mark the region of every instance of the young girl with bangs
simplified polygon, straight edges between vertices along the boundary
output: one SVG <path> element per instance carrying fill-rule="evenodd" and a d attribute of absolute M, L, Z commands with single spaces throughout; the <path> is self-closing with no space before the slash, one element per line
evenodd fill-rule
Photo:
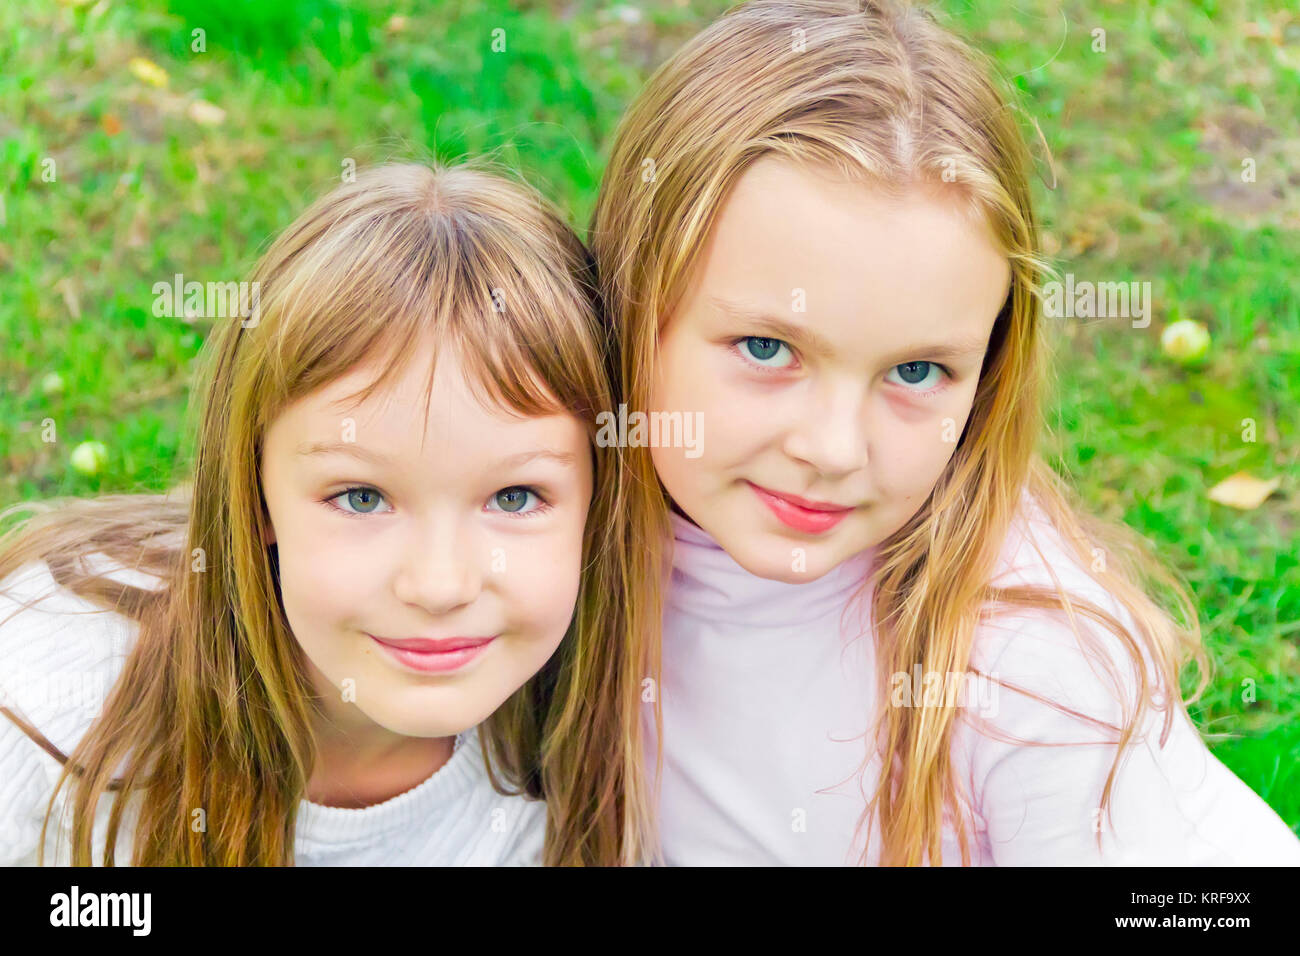
<path fill-rule="evenodd" d="M 624 662 L 617 595 L 623 587 L 615 451 L 595 444 L 595 415 L 612 404 L 607 343 L 586 251 L 557 212 L 523 184 L 468 163 L 461 166 L 390 165 L 369 170 L 323 197 L 277 238 L 253 273 L 253 310 L 217 321 L 208 339 L 191 488 L 174 495 L 115 495 L 44 509 L 0 542 L 0 859 L 9 864 L 274 865 L 617 863 L 640 855 L 623 815 L 624 742 L 614 731 L 619 697 L 596 692 L 639 677 Z"/>
<path fill-rule="evenodd" d="M 1195 608 L 1131 533 L 1083 515 L 1038 454 L 1044 334 L 1038 284 L 1044 273 L 1027 179 L 1029 159 L 1012 110 L 993 86 L 979 57 L 922 11 L 886 2 L 751 0 L 704 30 L 658 70 L 627 113 L 617 134 L 589 237 L 620 344 L 627 405 L 663 420 L 696 415 L 700 448 L 669 441 L 628 442 L 628 550 L 643 586 L 631 595 L 632 649 L 651 677 L 643 685 L 645 780 L 629 782 L 656 807 L 661 860 L 674 864 L 1299 864 L 1300 842 L 1271 808 L 1210 754 L 1190 721 L 1180 687 L 1183 664 L 1194 658 L 1208 681 Z M 1173 596 L 1174 617 L 1152 595 Z"/>

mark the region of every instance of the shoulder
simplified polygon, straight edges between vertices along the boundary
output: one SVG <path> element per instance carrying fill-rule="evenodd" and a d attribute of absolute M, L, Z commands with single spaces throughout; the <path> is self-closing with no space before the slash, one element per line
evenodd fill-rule
<path fill-rule="evenodd" d="M 134 622 L 97 606 L 59 586 L 45 563 L 33 563 L 19 569 L 0 583 L 0 704 L 32 727 L 65 755 L 73 750 L 97 716 L 120 670 L 134 633 Z M 0 713 L 0 862 L 14 862 L 34 852 L 47 802 L 61 770 L 60 762 L 6 715 Z"/>
<path fill-rule="evenodd" d="M 1165 699 L 1154 693 L 1156 667 L 1131 614 L 1105 586 L 1104 555 L 1088 569 L 1040 512 L 1029 508 L 1009 536 L 993 585 L 1059 588 L 1073 601 L 1087 601 L 1117 619 L 1133 643 L 1085 614 L 1056 608 L 991 607 L 976 630 L 971 663 L 981 672 L 979 706 L 965 710 L 954 738 L 955 760 L 968 777 L 976 811 L 994 860 L 1000 864 L 1089 863 L 1203 864 L 1256 862 L 1268 856 L 1293 862 L 1300 857 L 1300 846 L 1276 813 L 1209 752 L 1179 699 Z M 1142 693 L 1141 668 L 1147 670 L 1146 707 L 1140 723 L 1132 721 Z M 1121 756 L 1118 747 L 1120 730 L 1132 722 L 1136 730 Z M 1113 768 L 1114 784 L 1108 802 L 1102 799 Z"/>
<path fill-rule="evenodd" d="M 105 609 L 59 585 L 44 562 L 25 566 L 0 583 L 0 691 L 6 705 L 21 712 L 65 752 L 79 737 L 78 731 L 99 711 L 135 637 L 138 625 L 131 618 Z"/>
<path fill-rule="evenodd" d="M 990 583 L 993 588 L 1028 587 L 1065 595 L 1071 606 L 1030 607 L 994 601 L 984 608 L 972 642 L 971 665 L 1001 685 L 997 693 L 1024 698 L 1037 695 L 1093 720 L 1119 725 L 1136 707 L 1142 682 L 1138 659 L 1145 670 L 1148 694 L 1156 681 L 1156 666 L 1149 650 L 1145 648 L 1132 614 L 1106 585 L 1105 553 L 1093 552 L 1087 566 L 1037 505 L 1028 498 L 1009 532 Z M 1022 720 L 1057 723 L 1037 704 L 1010 713 Z M 1087 612 L 1086 607 L 1095 608 L 1117 621 L 1125 633 L 1119 633 Z"/>
<path fill-rule="evenodd" d="M 1025 587 L 1065 593 L 1074 610 L 1058 606 L 1030 607 L 995 601 L 984 609 L 973 638 L 970 665 L 977 673 L 975 702 L 963 711 L 953 740 L 956 763 L 968 777 L 973 797 L 992 828 L 999 817 L 1026 813 L 1026 799 L 1041 812 L 1068 793 L 1077 796 L 1083 809 L 1056 807 L 1073 818 L 1099 805 L 1121 733 L 1133 720 L 1143 694 L 1139 665 L 1146 670 L 1147 707 L 1129 746 L 1146 746 L 1146 737 L 1160 738 L 1168 704 L 1153 695 L 1157 671 L 1128 611 L 1105 587 L 1101 561 L 1092 575 L 1044 514 L 1027 500 L 1005 541 L 991 585 L 995 588 Z M 1114 617 L 1128 633 L 1119 635 L 1080 609 L 1085 602 Z M 1175 729 L 1182 729 L 1186 719 L 1180 702 L 1173 702 Z"/>

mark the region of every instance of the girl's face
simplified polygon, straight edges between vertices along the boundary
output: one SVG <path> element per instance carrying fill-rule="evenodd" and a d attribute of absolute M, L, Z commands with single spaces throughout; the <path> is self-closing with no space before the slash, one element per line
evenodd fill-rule
<path fill-rule="evenodd" d="M 683 447 L 651 447 L 655 468 L 676 505 L 752 574 L 792 583 L 814 580 L 902 527 L 926 500 L 955 450 L 972 405 L 990 333 L 1009 290 L 1010 268 L 985 225 L 968 217 L 936 187 L 911 187 L 896 198 L 815 168 L 764 156 L 743 173 L 721 210 L 684 298 L 662 328 L 650 411 L 702 412 L 703 447 L 690 458 Z M 795 496 L 826 511 L 811 510 L 771 494 Z"/>
<path fill-rule="evenodd" d="M 522 418 L 483 408 L 467 388 L 459 358 L 444 348 L 437 365 L 426 428 L 423 418 L 427 368 L 415 361 L 389 394 L 376 393 L 362 404 L 346 404 L 343 398 L 373 380 L 373 370 L 364 366 L 288 407 L 268 429 L 261 476 L 278 556 L 283 607 L 329 714 L 344 724 L 358 725 L 357 713 L 395 735 L 444 738 L 478 724 L 545 665 L 564 637 L 574 612 L 582 560 L 583 531 L 593 488 L 591 450 L 584 425 L 574 415 Z"/>

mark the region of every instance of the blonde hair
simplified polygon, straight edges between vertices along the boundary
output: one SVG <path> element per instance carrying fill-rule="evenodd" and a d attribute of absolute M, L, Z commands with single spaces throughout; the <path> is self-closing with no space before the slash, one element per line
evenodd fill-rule
<path fill-rule="evenodd" d="M 1011 107 L 989 81 L 989 63 L 919 9 L 888 2 L 754 0 L 727 12 L 658 69 L 626 114 L 617 134 L 589 234 L 608 308 L 620 337 L 625 399 L 632 408 L 647 408 L 661 323 L 671 317 L 729 189 L 759 155 L 821 163 L 876 188 L 899 189 L 914 183 L 940 183 L 985 218 L 1010 262 L 1013 283 L 995 324 L 968 424 L 933 493 L 906 525 L 879 545 L 871 582 L 880 701 L 887 701 L 886 677 L 920 666 L 925 673 L 967 673 L 976 623 L 991 606 L 1062 609 L 1078 634 L 1076 614 L 1095 621 L 1117 636 L 1136 666 L 1138 699 L 1127 716 L 1101 802 L 1106 808 L 1123 750 L 1152 702 L 1178 700 L 1181 666 L 1189 655 L 1201 666 L 1200 694 L 1209 678 L 1194 608 L 1176 578 L 1153 560 L 1132 531 L 1084 517 L 1037 453 L 1045 367 L 1037 282 L 1043 271 L 1027 178 L 1031 162 Z M 940 863 L 945 807 L 955 814 L 963 865 L 970 852 L 949 750 L 959 709 L 951 699 L 933 707 L 882 707 L 875 735 L 885 768 L 858 828 L 879 812 L 882 864 Z M 1027 490 L 1087 570 L 1093 546 L 1104 547 L 1109 567 L 1095 577 L 1133 619 L 1131 631 L 1114 613 L 1059 588 L 991 587 L 996 560 Z M 658 631 L 671 537 L 667 498 L 646 448 L 628 453 L 628 530 L 637 545 L 636 572 L 645 582 L 628 611 L 634 648 L 657 680 L 659 673 Z M 1147 594 L 1163 589 L 1187 624 L 1181 626 Z M 1176 713 L 1168 707 L 1161 739 L 1167 737 Z M 1143 655 L 1152 658 L 1155 684 L 1148 682 Z M 1047 701 L 1058 709 L 1096 723 L 1092 718 Z"/>
<path fill-rule="evenodd" d="M 457 166 L 389 165 L 363 171 L 316 202 L 275 240 L 251 274 L 260 294 L 258 321 L 219 320 L 207 343 L 191 489 L 178 496 L 115 495 L 48 508 L 0 539 L 0 579 L 31 561 L 45 560 L 60 585 L 139 622 L 138 638 L 97 720 L 67 758 L 12 711 L 8 716 L 65 764 L 54 795 L 73 777 L 72 861 L 91 863 L 94 809 L 105 790 L 140 792 L 142 800 L 133 848 L 135 865 L 292 864 L 294 819 L 316 756 L 302 653 L 282 611 L 273 554 L 262 542 L 270 523 L 258 478 L 264 433 L 283 407 L 374 358 L 384 370 L 359 396 L 382 389 L 417 355 L 424 356 L 450 346 L 463 358 L 475 393 L 526 416 L 573 412 L 593 435 L 594 491 L 584 537 L 584 570 L 571 629 L 546 667 L 506 701 L 481 727 L 489 777 L 547 802 L 546 864 L 615 864 L 639 856 L 639 823 L 624 799 L 624 777 L 636 761 L 619 730 L 626 681 L 638 679 L 623 650 L 620 595 L 627 587 L 621 544 L 618 451 L 595 444 L 596 414 L 612 406 L 612 353 L 589 254 L 561 216 L 531 188 L 474 161 Z M 157 592 L 134 588 L 92 573 L 80 559 L 96 551 L 165 580 Z M 104 860 L 112 860 L 125 801 L 113 801 Z M 213 824 L 202 834 L 188 826 L 194 807 L 205 807 Z M 207 573 L 191 573 L 191 552 L 203 548 Z M 41 859 L 54 802 L 52 796 L 41 835 Z"/>

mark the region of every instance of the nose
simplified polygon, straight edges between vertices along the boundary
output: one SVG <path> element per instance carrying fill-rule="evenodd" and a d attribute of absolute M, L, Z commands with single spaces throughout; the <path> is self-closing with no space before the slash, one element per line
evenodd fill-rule
<path fill-rule="evenodd" d="M 785 450 L 790 456 L 807 463 L 823 476 L 833 478 L 849 474 L 864 467 L 868 457 L 864 408 L 868 392 L 859 385 L 846 381 L 826 385 L 810 399 L 798 423 L 787 435 Z"/>
<path fill-rule="evenodd" d="M 406 547 L 394 585 L 397 597 L 405 603 L 418 606 L 432 614 L 445 614 L 472 603 L 480 594 L 482 587 L 482 574 L 472 531 L 455 518 L 443 515 L 422 524 Z"/>

